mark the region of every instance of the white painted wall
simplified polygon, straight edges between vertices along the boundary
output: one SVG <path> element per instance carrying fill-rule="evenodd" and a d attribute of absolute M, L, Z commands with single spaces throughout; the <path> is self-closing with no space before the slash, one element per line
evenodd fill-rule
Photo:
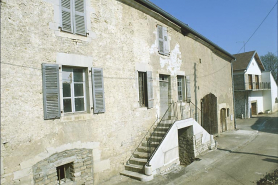
<path fill-rule="evenodd" d="M 278 110 L 278 104 L 276 103 L 275 102 L 275 98 L 278 98 L 278 90 L 277 85 L 271 73 L 269 72 L 262 72 L 262 81 L 266 82 L 270 82 L 271 84 L 271 90 L 266 91 L 265 90 L 263 94 L 264 104 L 264 110 L 271 110 L 271 112 L 274 112 Z"/>
<path fill-rule="evenodd" d="M 267 110 L 272 110 L 272 106 L 271 95 L 271 91 L 270 90 L 266 90 L 264 91 L 263 92 L 263 99 L 264 103 L 263 108 L 264 106 L 264 112 Z"/>
<path fill-rule="evenodd" d="M 257 103 L 257 113 L 262 112 L 264 112 L 263 95 L 263 91 L 252 91 L 251 93 L 250 91 L 249 100 L 249 106 L 251 109 L 251 105 L 252 101 L 256 101 Z"/>
<path fill-rule="evenodd" d="M 178 129 L 193 126 L 193 131 L 192 133 L 194 136 L 202 134 L 202 144 L 204 144 L 208 142 L 210 142 L 211 136 L 209 133 L 192 118 L 189 118 L 189 119 L 178 121 L 174 123 L 174 124 L 154 155 L 150 162 L 150 164 L 152 167 L 153 174 L 156 174 L 156 170 L 169 164 L 179 159 L 178 140 Z M 215 142 L 212 138 L 211 144 L 214 146 Z"/>
<path fill-rule="evenodd" d="M 261 75 L 261 71 L 255 59 L 253 58 L 249 64 L 247 68 L 246 74 L 248 74 Z"/>
<path fill-rule="evenodd" d="M 275 103 L 275 99 L 278 98 L 278 88 L 276 83 L 272 75 L 273 74 L 268 75 L 270 76 L 271 88 L 271 98 L 272 108 L 272 112 L 278 111 L 278 103 Z"/>

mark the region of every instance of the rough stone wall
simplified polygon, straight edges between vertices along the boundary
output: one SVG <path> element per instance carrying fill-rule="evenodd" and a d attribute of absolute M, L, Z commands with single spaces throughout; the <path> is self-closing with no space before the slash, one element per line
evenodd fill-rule
<path fill-rule="evenodd" d="M 193 137 L 189 137 L 187 131 L 188 133 L 188 128 L 183 128 L 185 129 L 179 129 L 178 132 L 178 136 L 179 150 L 179 154 L 180 164 L 188 166 L 186 165 L 188 165 L 194 161 L 194 149 L 193 145 L 194 145 L 193 141 Z"/>
<path fill-rule="evenodd" d="M 242 114 L 243 114 L 243 118 L 247 118 L 247 114 L 246 116 L 247 111 L 247 107 L 248 105 L 246 104 L 248 97 L 246 97 L 246 93 L 245 91 L 243 92 L 236 91 L 235 94 L 235 114 L 237 118 L 242 118 Z"/>
<path fill-rule="evenodd" d="M 196 99 L 200 109 L 200 99 L 211 92 L 216 95 L 219 103 L 226 103 L 230 108 L 232 115 L 232 93 L 230 63 L 213 52 L 209 48 L 193 39 L 181 34 L 178 27 L 166 21 L 159 16 L 153 17 L 147 14 L 148 10 L 138 10 L 115 0 L 87 0 L 87 17 L 89 37 L 84 37 L 62 32 L 58 29 L 57 15 L 59 18 L 59 0 L 24 0 L 19 2 L 15 0 L 1 0 L 1 45 L 6 47 L 1 47 L 1 184 L 28 184 L 33 177 L 33 172 L 22 164 L 37 157 L 49 148 L 56 148 L 77 142 L 81 144 L 88 142 L 95 142 L 100 144 L 93 152 L 93 158 L 98 160 L 94 164 L 94 184 L 102 182 L 117 174 L 124 169 L 124 164 L 139 143 L 146 132 L 159 115 L 159 74 L 171 75 L 171 89 L 170 96 L 173 101 L 177 100 L 177 88 L 176 75 L 189 75 L 191 80 L 191 90 L 192 100 Z M 69 115 L 62 114 L 61 119 L 49 120 L 43 120 L 43 99 L 41 63 L 57 63 L 57 56 L 61 52 L 89 58 L 89 67 L 103 67 L 106 112 L 102 114 L 93 114 L 92 110 L 88 113 Z M 149 70 L 153 71 L 154 108 L 139 107 L 137 70 Z M 156 24 L 167 26 L 170 43 L 171 56 L 162 56 L 158 54 L 156 42 Z M 194 86 L 194 62 L 197 66 L 196 77 L 196 86 Z M 227 129 L 233 129 L 232 122 Z M 198 59 L 202 59 L 201 64 Z"/>
<path fill-rule="evenodd" d="M 57 184 L 57 178 L 58 180 L 57 174 L 56 167 L 59 166 L 69 163 L 73 163 L 72 182 L 76 182 L 75 183 L 80 185 L 85 183 L 86 184 L 93 184 L 93 167 L 92 150 L 84 149 L 75 149 L 71 150 L 67 150 L 59 153 L 54 154 L 48 158 L 45 159 L 39 162 L 33 166 L 32 171 L 33 169 L 33 174 L 34 182 L 35 184 L 48 185 Z"/>
<path fill-rule="evenodd" d="M 235 90 L 245 90 L 245 85 L 244 74 L 237 74 L 233 75 L 234 82 L 234 86 Z"/>

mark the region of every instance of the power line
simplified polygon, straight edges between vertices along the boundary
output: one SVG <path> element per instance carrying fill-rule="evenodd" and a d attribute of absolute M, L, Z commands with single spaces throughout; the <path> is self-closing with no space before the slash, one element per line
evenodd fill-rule
<path fill-rule="evenodd" d="M 242 49 L 249 41 L 257 31 L 266 19 L 268 16 L 272 11 L 277 4 L 278 2 L 278 0 L 266 16 L 257 28 L 249 38 L 243 47 L 241 47 L 241 49 L 237 52 L 239 53 Z"/>

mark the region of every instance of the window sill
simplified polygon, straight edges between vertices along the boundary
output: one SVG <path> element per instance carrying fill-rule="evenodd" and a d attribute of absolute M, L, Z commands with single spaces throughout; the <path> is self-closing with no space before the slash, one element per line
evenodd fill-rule
<path fill-rule="evenodd" d="M 71 33 L 66 32 L 58 30 L 56 30 L 55 33 L 56 36 L 63 37 L 71 39 L 76 42 L 84 41 L 88 42 L 91 41 L 92 38 L 88 35 L 86 36 L 78 35 Z"/>
<path fill-rule="evenodd" d="M 90 113 L 84 112 L 79 112 L 75 113 L 63 113 L 61 116 L 61 121 L 72 121 L 87 120 L 92 119 L 92 117 Z"/>

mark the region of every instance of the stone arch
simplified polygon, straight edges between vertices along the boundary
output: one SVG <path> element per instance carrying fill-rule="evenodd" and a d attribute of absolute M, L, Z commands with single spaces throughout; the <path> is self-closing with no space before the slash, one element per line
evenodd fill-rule
<path fill-rule="evenodd" d="M 217 98 L 214 94 L 210 93 L 211 94 L 208 94 L 202 98 L 202 125 L 205 130 L 210 134 L 218 134 L 218 127 L 217 108 Z"/>

